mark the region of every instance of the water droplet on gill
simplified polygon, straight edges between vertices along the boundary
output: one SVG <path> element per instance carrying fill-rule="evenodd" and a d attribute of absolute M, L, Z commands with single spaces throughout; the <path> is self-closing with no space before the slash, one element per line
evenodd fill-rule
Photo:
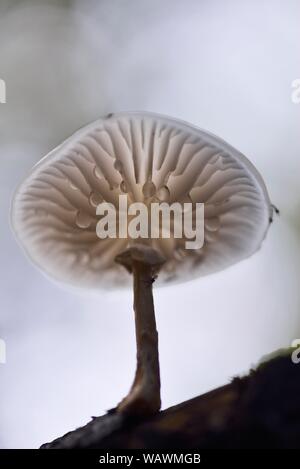
<path fill-rule="evenodd" d="M 93 171 L 96 178 L 100 180 L 104 178 L 104 177 L 99 167 L 95 166 Z"/>
<path fill-rule="evenodd" d="M 156 194 L 157 198 L 161 201 L 167 201 L 170 196 L 170 192 L 167 186 L 163 186 L 158 190 Z"/>
<path fill-rule="evenodd" d="M 120 183 L 120 188 L 123 193 L 127 193 L 128 191 L 127 186 L 124 180 Z"/>
<path fill-rule="evenodd" d="M 89 215 L 86 213 L 80 210 L 79 210 L 76 215 L 75 221 L 77 226 L 80 228 L 87 228 L 89 227 L 91 223 L 91 219 Z"/>
<path fill-rule="evenodd" d="M 143 192 L 144 197 L 149 198 L 149 197 L 153 197 L 156 191 L 156 187 L 154 183 L 151 181 L 147 181 L 143 186 L 142 190 Z"/>
<path fill-rule="evenodd" d="M 103 198 L 100 194 L 95 192 L 91 192 L 91 193 L 89 197 L 89 202 L 93 207 L 97 207 L 102 201 L 103 203 Z"/>
<path fill-rule="evenodd" d="M 74 190 L 77 191 L 80 189 L 72 182 L 73 181 L 68 180 L 69 187 Z"/>
<path fill-rule="evenodd" d="M 213 232 L 218 231 L 218 230 L 220 227 L 220 218 L 218 217 L 214 217 L 205 220 L 205 228 L 209 231 Z"/>
<path fill-rule="evenodd" d="M 123 168 L 123 163 L 121 161 L 116 159 L 114 163 L 114 167 L 117 171 L 122 172 Z"/>

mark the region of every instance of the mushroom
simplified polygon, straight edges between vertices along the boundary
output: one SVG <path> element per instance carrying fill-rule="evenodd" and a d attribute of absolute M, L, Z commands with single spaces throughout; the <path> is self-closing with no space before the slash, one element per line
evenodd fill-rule
<path fill-rule="evenodd" d="M 130 275 L 125 273 L 124 268 L 133 276 L 137 355 L 137 370 L 131 390 L 118 406 L 117 411 L 125 414 L 143 416 L 155 413 L 160 409 L 160 383 L 157 335 L 152 292 L 152 285 L 158 274 L 158 285 L 184 281 L 220 270 L 248 257 L 258 250 L 272 220 L 273 209 L 261 176 L 248 159 L 221 139 L 182 121 L 150 113 L 129 112 L 109 115 L 82 128 L 36 164 L 29 175 L 16 190 L 12 205 L 12 226 L 17 238 L 32 261 L 53 278 L 73 285 L 93 288 L 122 287 L 130 282 Z M 129 202 L 142 202 L 148 206 L 155 202 L 189 204 L 204 203 L 204 246 L 200 249 L 185 249 L 186 236 L 163 238 L 132 239 L 128 236 L 100 239 L 96 233 L 98 219 L 97 208 L 103 201 L 118 209 L 119 195 L 124 195 Z"/>

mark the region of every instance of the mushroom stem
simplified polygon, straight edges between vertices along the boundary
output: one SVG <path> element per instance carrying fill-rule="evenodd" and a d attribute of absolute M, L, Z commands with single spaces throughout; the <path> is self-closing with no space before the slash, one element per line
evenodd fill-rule
<path fill-rule="evenodd" d="M 134 381 L 128 395 L 121 401 L 117 408 L 118 411 L 129 415 L 140 416 L 145 416 L 153 414 L 159 411 L 161 405 L 160 392 L 160 381 L 158 347 L 158 332 L 157 334 L 153 298 L 152 287 L 157 271 L 165 260 L 154 249 L 141 245 L 137 245 L 130 248 L 116 258 L 116 261 L 125 266 L 133 275 L 134 293 L 134 304 L 137 352 L 137 366 Z"/>

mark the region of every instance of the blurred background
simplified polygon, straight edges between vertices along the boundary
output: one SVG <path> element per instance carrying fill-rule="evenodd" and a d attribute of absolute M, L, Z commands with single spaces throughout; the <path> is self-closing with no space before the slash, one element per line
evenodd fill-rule
<path fill-rule="evenodd" d="M 135 343 L 131 292 L 81 292 L 65 289 L 46 278 L 29 263 L 14 240 L 9 224 L 9 205 L 15 187 L 37 161 L 78 128 L 104 114 L 121 110 L 148 110 L 183 119 L 219 135 L 250 158 L 264 177 L 273 203 L 281 209 L 280 218 L 276 217 L 260 252 L 226 271 L 179 286 L 156 289 L 155 297 L 160 346 L 163 409 L 226 383 L 235 375 L 244 373 L 264 355 L 290 344 L 293 339 L 300 337 L 300 186 L 300 146 L 299 129 L 300 106 L 291 101 L 291 82 L 300 76 L 300 51 L 299 30 L 300 2 L 296 0 L 164 0 L 60 0 L 54 1 L 0 0 L 0 79 L 6 80 L 7 104 L 0 104 L 0 338 L 6 340 L 7 364 L 0 364 L 0 448 L 34 448 L 87 422 L 92 415 L 100 415 L 117 404 L 130 388 L 135 368 Z"/>

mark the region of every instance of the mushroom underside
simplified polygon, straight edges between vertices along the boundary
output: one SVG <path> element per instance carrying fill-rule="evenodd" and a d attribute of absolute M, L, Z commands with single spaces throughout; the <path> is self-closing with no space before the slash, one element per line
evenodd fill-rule
<path fill-rule="evenodd" d="M 143 202 L 148 208 L 154 203 L 180 203 L 184 214 L 184 204 L 204 203 L 204 246 L 200 249 L 186 249 L 187 236 L 175 238 L 171 230 L 170 237 L 154 239 L 142 240 L 163 255 L 166 260 L 159 277 L 158 284 L 187 280 L 222 269 L 250 255 L 258 249 L 267 231 L 272 211 L 264 184 L 259 174 L 247 159 L 220 139 L 184 123 L 160 116 L 140 113 L 120 113 L 97 121 L 79 131 L 35 166 L 29 176 L 18 188 L 13 202 L 12 223 L 15 233 L 31 259 L 45 272 L 56 279 L 73 285 L 97 288 L 112 286 L 124 287 L 130 283 L 130 275 L 124 277 L 124 271 L 115 261 L 115 257 L 131 245 L 132 241 L 129 237 L 100 239 L 95 231 L 100 218 L 96 213 L 97 206 L 103 202 L 111 203 L 116 209 L 116 226 L 119 219 L 119 195 L 125 196 L 128 206 L 134 202 Z"/>

